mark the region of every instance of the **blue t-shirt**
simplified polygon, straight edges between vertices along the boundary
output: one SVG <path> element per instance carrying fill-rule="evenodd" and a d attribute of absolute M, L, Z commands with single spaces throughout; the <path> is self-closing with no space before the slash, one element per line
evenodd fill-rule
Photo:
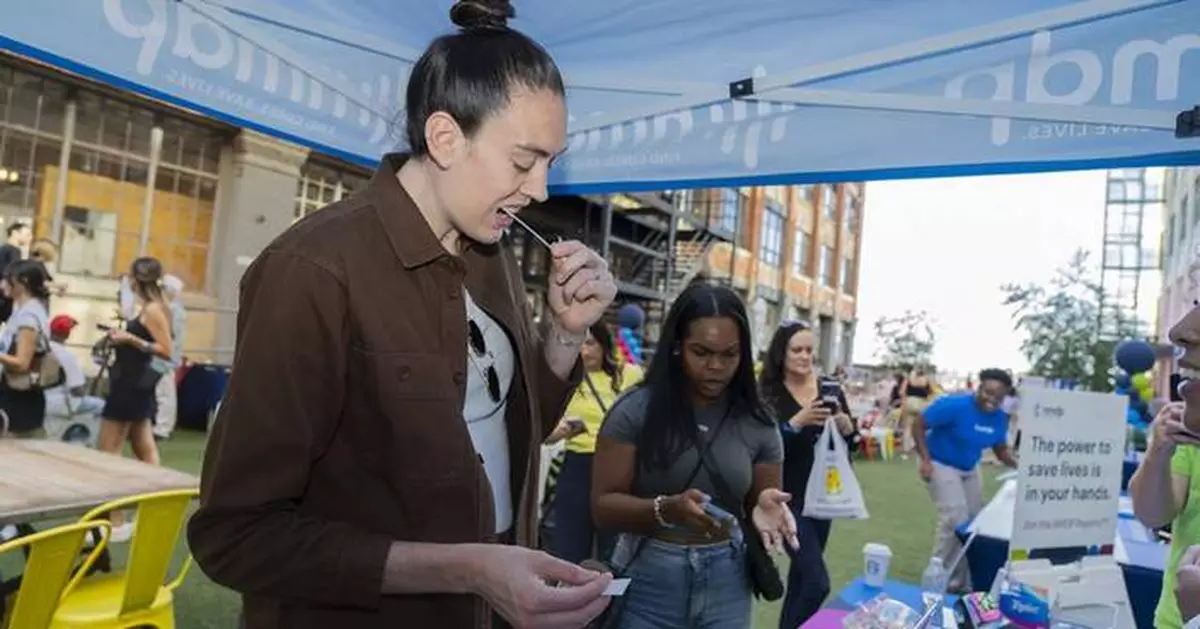
<path fill-rule="evenodd" d="M 981 460 L 983 449 L 1007 443 L 1008 414 L 1001 410 L 985 413 L 979 407 L 973 393 L 968 392 L 943 396 L 936 400 L 924 410 L 923 415 L 927 429 L 926 436 L 930 457 L 933 461 L 964 471 L 973 470 Z"/>

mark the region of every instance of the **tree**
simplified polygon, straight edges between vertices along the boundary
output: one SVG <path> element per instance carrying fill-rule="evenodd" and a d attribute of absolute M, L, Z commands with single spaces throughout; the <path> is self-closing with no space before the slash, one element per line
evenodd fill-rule
<path fill-rule="evenodd" d="M 1020 350 L 1032 366 L 1028 374 L 1053 379 L 1076 381 L 1092 391 L 1108 391 L 1112 390 L 1113 351 L 1117 341 L 1101 338 L 1099 331 L 1101 304 L 1104 293 L 1088 265 L 1089 253 L 1081 249 L 1073 254 L 1066 266 L 1060 268 L 1047 285 L 1029 284 L 1006 284 L 1000 288 L 1004 295 L 1003 304 L 1012 308 L 1015 328 L 1024 334 Z M 1136 321 L 1119 322 L 1120 337 L 1131 337 L 1135 335 Z"/>
<path fill-rule="evenodd" d="M 905 311 L 902 315 L 894 317 L 882 317 L 874 323 L 876 336 L 882 345 L 878 355 L 883 365 L 890 368 L 911 368 L 917 366 L 930 367 L 936 340 L 933 323 L 929 314 L 924 311 Z"/>

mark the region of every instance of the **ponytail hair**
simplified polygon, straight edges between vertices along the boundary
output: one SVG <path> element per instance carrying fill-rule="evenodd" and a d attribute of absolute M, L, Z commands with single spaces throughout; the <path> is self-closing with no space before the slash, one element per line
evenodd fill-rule
<path fill-rule="evenodd" d="M 50 298 L 50 286 L 51 278 L 43 263 L 33 259 L 25 259 L 10 264 L 4 272 L 4 279 L 12 286 L 20 285 L 29 295 L 43 302 L 48 302 Z"/>
<path fill-rule="evenodd" d="M 147 301 L 165 302 L 163 291 L 163 283 L 164 271 L 161 263 L 156 257 L 141 257 L 132 262 L 130 275 L 134 292 Z"/>

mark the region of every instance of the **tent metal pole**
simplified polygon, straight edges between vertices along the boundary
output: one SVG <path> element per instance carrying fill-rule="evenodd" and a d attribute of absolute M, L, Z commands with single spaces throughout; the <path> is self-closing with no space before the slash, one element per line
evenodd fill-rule
<path fill-rule="evenodd" d="M 245 23 L 245 18 L 238 19 L 226 9 L 198 0 L 179 0 L 187 8 L 207 18 L 236 37 L 240 37 L 276 57 L 287 65 L 314 81 L 343 96 L 347 101 L 384 120 L 391 120 L 391 115 L 378 111 L 377 105 L 365 102 L 359 90 L 354 89 L 347 81 L 318 70 L 319 66 L 273 38 L 266 35 L 256 28 Z M 385 102 L 386 94 L 380 94 L 380 103 Z"/>
<path fill-rule="evenodd" d="M 786 74 L 754 78 L 754 93 L 759 95 L 803 83 L 864 72 L 875 68 L 907 62 L 953 51 L 973 48 L 1042 31 L 1175 3 L 1182 0 L 1091 0 L 1071 5 L 903 44 L 838 60 L 811 65 Z M 639 119 L 676 111 L 692 109 L 730 99 L 730 85 L 718 85 L 641 107 L 588 118 L 584 124 L 568 129 L 571 134 L 588 132 Z"/>
<path fill-rule="evenodd" d="M 1136 12 L 1164 5 L 1177 3 L 1182 0 L 1089 0 L 1065 6 L 919 40 L 830 62 L 817 64 L 788 73 L 755 78 L 756 93 L 761 93 L 802 83 L 862 72 L 881 67 L 930 57 L 954 51 L 975 48 L 1035 33 Z"/>
<path fill-rule="evenodd" d="M 341 27 L 328 20 L 307 17 L 290 10 L 257 3 L 250 19 L 258 19 L 271 22 L 293 30 L 311 33 L 333 42 L 358 48 L 366 48 L 378 54 L 409 64 L 414 64 L 423 51 L 357 31 Z M 215 5 L 231 13 L 251 13 L 243 6 L 244 2 L 232 2 L 228 0 L 200 0 L 209 5 Z M 192 0 L 184 0 L 187 4 L 192 5 Z"/>
<path fill-rule="evenodd" d="M 749 97 L 745 100 L 792 104 L 802 106 L 817 106 L 902 112 L 946 114 L 985 117 L 999 117 L 1034 121 L 1110 125 L 1172 131 L 1176 128 L 1177 113 L 1171 110 L 1154 110 L 993 100 L 965 99 L 911 95 L 848 92 L 844 91 L 785 88 L 773 91 L 768 95 Z"/>
<path fill-rule="evenodd" d="M 611 262 L 610 258 L 611 250 L 611 241 L 613 217 L 613 209 L 611 195 L 605 195 L 602 215 L 601 254 L 604 259 Z"/>

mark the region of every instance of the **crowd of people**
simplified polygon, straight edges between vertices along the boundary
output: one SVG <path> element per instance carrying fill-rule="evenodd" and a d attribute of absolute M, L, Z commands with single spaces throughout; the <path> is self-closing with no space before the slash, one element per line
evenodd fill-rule
<path fill-rule="evenodd" d="M 514 11 L 506 1 L 462 0 L 450 12 L 460 31 L 434 40 L 413 67 L 405 95 L 407 153 L 387 155 L 366 190 L 299 221 L 258 255 L 243 277 L 235 366 L 204 459 L 200 508 L 189 524 L 189 543 L 199 564 L 212 579 L 243 594 L 247 628 L 446 626 L 581 627 L 605 613 L 603 626 L 630 629 L 678 627 L 747 628 L 755 596 L 785 599 L 779 626 L 794 629 L 821 608 L 831 589 L 823 554 L 831 523 L 805 515 L 805 495 L 818 438 L 832 430 L 851 453 L 858 446 L 859 428 L 844 394 L 821 378 L 814 360 L 814 330 L 792 321 L 776 330 L 757 377 L 749 319 L 741 298 L 729 288 L 696 282 L 673 300 L 645 371 L 618 357 L 610 330 L 601 323 L 617 292 L 605 259 L 578 241 L 545 242 L 553 262 L 546 321 L 537 326 L 528 318 L 520 266 L 503 237 L 524 205 L 546 199 L 549 165 L 566 147 L 563 77 L 543 47 L 506 24 Z M 1005 371 L 988 370 L 976 392 L 944 396 L 925 409 L 906 403 L 904 420 L 943 521 L 977 510 L 979 453 L 989 447 L 1010 464 L 1001 402 L 1013 384 Z M 547 553 L 536 548 L 543 514 L 536 454 L 545 441 L 567 441 L 551 502 L 554 525 Z M 932 380 L 914 372 L 900 395 L 913 400 L 932 390 Z M 635 582 L 617 599 L 607 589 L 621 575 Z M 776 571 L 773 553 L 793 558 L 786 580 Z M 954 551 L 943 539 L 938 554 Z"/>
<path fill-rule="evenodd" d="M 51 240 L 33 240 L 30 226 L 18 222 L 7 226 L 7 240 L 0 248 L 0 369 L 0 436 L 16 438 L 45 438 L 49 420 L 89 416 L 98 417 L 97 449 L 119 455 L 127 442 L 131 445 L 134 456 L 143 461 L 158 465 L 159 455 L 156 439 L 168 438 L 174 425 L 175 370 L 181 363 L 186 313 L 181 300 L 183 284 L 178 277 L 166 274 L 160 261 L 151 257 L 137 258 L 122 278 L 115 324 L 101 324 L 107 332 L 91 353 L 100 366 L 106 391 L 102 398 L 93 394 L 97 387 L 89 386 L 77 354 L 68 347 L 69 338 L 80 321 L 66 313 L 50 317 L 52 300 L 65 294 L 69 286 L 53 276 L 59 254 Z M 112 542 L 129 541 L 133 530 L 132 522 L 123 522 L 120 514 L 113 514 Z M 12 537 L 17 528 L 7 526 L 0 537 Z"/>
<path fill-rule="evenodd" d="M 200 507 L 188 525 L 189 548 L 210 578 L 242 594 L 246 629 L 370 629 L 400 626 L 562 628 L 600 624 L 616 629 L 748 628 L 755 598 L 782 599 L 779 629 L 798 628 L 824 605 L 832 587 L 824 556 L 833 521 L 809 515 L 806 496 L 823 438 L 831 434 L 849 463 L 864 434 L 836 374 L 824 379 L 814 358 L 815 332 L 806 322 L 787 321 L 774 330 L 757 374 L 747 308 L 731 288 L 693 282 L 669 305 L 651 361 L 644 368 L 622 359 L 603 319 L 617 293 L 616 283 L 602 256 L 577 240 L 543 241 L 553 262 L 545 324 L 530 320 L 520 264 L 503 237 L 522 207 L 546 199 L 549 166 L 566 149 L 566 92 L 560 71 L 543 46 L 506 24 L 515 12 L 505 0 L 458 0 L 450 11 L 459 31 L 433 41 L 412 67 L 404 103 L 407 152 L 387 155 L 366 189 L 296 223 L 256 257 L 242 280 L 235 363 L 204 458 Z M 100 414 L 99 449 L 118 454 L 128 441 L 137 459 L 158 464 L 157 436 L 169 435 L 184 324 L 180 282 L 155 258 L 137 258 L 124 278 L 121 314 L 99 347 L 109 374 L 105 399 L 87 396 L 82 371 L 66 345 L 78 321 L 64 314 L 50 319 L 51 300 L 68 289 L 52 275 L 57 253 L 49 241 L 33 242 L 27 225 L 13 224 L 0 251 L 0 410 L 7 436 L 42 437 L 47 410 Z M 1018 464 L 1010 444 L 1011 374 L 986 368 L 967 391 L 941 392 L 932 374 L 918 368 L 898 375 L 885 404 L 905 458 L 913 455 L 938 515 L 932 553 L 953 569 L 948 589 L 965 593 L 973 588 L 954 529 L 984 506 L 980 465 L 985 451 L 1010 468 Z M 1137 517 L 1154 526 L 1172 525 L 1176 536 L 1157 622 L 1172 629 L 1200 618 L 1200 548 L 1200 502 L 1189 498 L 1200 485 L 1200 432 L 1200 386 L 1186 386 L 1185 402 L 1164 407 L 1131 488 Z M 564 442 L 566 451 L 546 510 L 536 462 L 542 444 Z M 1171 333 L 1186 352 L 1179 363 L 1200 372 L 1199 308 Z M 114 514 L 113 542 L 129 538 L 131 527 Z M 612 596 L 615 577 L 633 580 L 622 596 Z M 773 555 L 791 558 L 786 576 L 776 572 Z M 550 532 L 547 553 L 537 543 L 542 531 Z"/>

